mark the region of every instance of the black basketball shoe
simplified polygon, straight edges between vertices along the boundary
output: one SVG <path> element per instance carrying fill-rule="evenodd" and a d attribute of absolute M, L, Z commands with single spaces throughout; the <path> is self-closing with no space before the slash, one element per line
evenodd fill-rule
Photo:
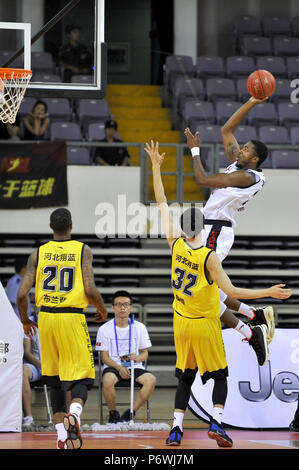
<path fill-rule="evenodd" d="M 250 320 L 250 324 L 253 326 L 262 325 L 266 325 L 268 329 L 268 344 L 270 344 L 273 339 L 275 330 L 275 324 L 274 311 L 273 307 L 269 306 L 260 308 L 262 307 L 257 308 L 251 307 L 255 314 L 255 315 L 254 319 Z"/>
<path fill-rule="evenodd" d="M 252 335 L 248 342 L 255 352 L 258 360 L 258 364 L 262 366 L 268 361 L 269 353 L 267 335 L 268 337 L 267 327 L 264 325 L 251 326 Z"/>

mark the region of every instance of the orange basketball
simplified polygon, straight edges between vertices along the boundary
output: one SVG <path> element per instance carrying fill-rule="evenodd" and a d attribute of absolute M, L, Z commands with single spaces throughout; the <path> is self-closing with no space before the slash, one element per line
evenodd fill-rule
<path fill-rule="evenodd" d="M 270 96 L 274 93 L 276 86 L 276 82 L 274 76 L 269 72 L 265 70 L 256 70 L 249 75 L 247 82 L 247 87 L 248 91 L 251 95 L 257 99 L 263 99 Z"/>

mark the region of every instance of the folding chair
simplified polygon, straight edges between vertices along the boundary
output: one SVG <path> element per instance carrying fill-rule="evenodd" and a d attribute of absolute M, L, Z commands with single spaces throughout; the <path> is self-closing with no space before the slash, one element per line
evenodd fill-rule
<path fill-rule="evenodd" d="M 98 352 L 98 360 L 99 376 L 98 380 L 99 394 L 99 402 L 100 424 L 104 424 L 104 400 L 102 386 L 102 368 L 101 355 L 99 350 Z M 130 380 L 124 380 L 117 383 L 115 386 L 116 389 L 128 390 L 129 392 L 131 389 L 130 384 Z M 150 423 L 150 410 L 149 399 L 144 404 L 144 422 Z M 130 406 L 130 394 L 127 399 L 129 400 L 124 402 L 116 401 L 116 406 L 126 406 L 126 407 Z M 139 391 L 142 387 L 135 379 L 134 384 L 134 391 L 137 390 Z M 145 370 L 147 367 L 147 361 L 145 361 L 144 364 Z"/>
<path fill-rule="evenodd" d="M 39 381 L 33 382 L 30 384 L 32 389 L 37 390 L 42 390 L 44 391 L 46 406 L 48 422 L 49 426 L 53 424 L 53 419 L 50 404 L 47 386 L 45 383 L 44 385 L 40 379 Z"/>

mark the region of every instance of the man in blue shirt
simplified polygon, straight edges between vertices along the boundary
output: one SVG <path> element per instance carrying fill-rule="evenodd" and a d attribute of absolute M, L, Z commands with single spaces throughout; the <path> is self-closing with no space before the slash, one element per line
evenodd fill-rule
<path fill-rule="evenodd" d="M 15 312 L 20 320 L 20 316 L 17 305 L 17 295 L 21 282 L 26 270 L 27 258 L 16 258 L 14 267 L 16 272 L 8 281 L 6 287 L 6 292 L 7 296 L 13 307 Z M 30 294 L 28 294 L 28 312 L 27 310 L 28 317 L 31 316 L 31 311 Z"/>

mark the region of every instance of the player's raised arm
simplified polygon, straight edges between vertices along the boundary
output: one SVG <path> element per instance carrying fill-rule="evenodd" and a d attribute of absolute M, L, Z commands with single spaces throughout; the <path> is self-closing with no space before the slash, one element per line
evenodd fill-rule
<path fill-rule="evenodd" d="M 285 299 L 289 298 L 292 294 L 291 289 L 284 289 L 284 284 L 275 285 L 265 289 L 253 289 L 239 288 L 233 285 L 230 279 L 223 269 L 221 262 L 218 256 L 215 252 L 212 252 L 208 258 L 206 266 L 210 279 L 214 281 L 218 286 L 222 290 L 230 297 L 234 299 L 255 299 L 259 298 L 270 297 L 278 299 Z"/>
<path fill-rule="evenodd" d="M 189 128 L 185 128 L 185 134 L 187 139 L 187 143 L 191 151 L 194 163 L 193 166 L 195 181 L 198 186 L 207 187 L 223 188 L 226 187 L 247 187 L 255 183 L 254 176 L 250 173 L 242 170 L 227 174 L 225 173 L 218 173 L 210 175 L 207 174 L 202 164 L 200 157 L 200 145 L 199 134 L 197 131 L 194 136 L 191 132 Z"/>
<path fill-rule="evenodd" d="M 246 116 L 253 107 L 257 104 L 261 103 L 267 99 L 259 100 L 253 97 L 249 97 L 251 98 L 241 106 L 226 122 L 221 129 L 222 138 L 226 154 L 230 162 L 234 162 L 239 154 L 240 148 L 238 143 L 236 139 L 233 134 Z"/>
<path fill-rule="evenodd" d="M 161 175 L 161 170 L 160 168 L 164 160 L 165 154 L 160 155 L 159 150 L 159 143 L 151 141 L 151 144 L 147 143 L 144 149 L 151 159 L 152 165 L 153 178 L 153 182 L 155 197 L 159 209 L 169 245 L 171 249 L 173 244 L 177 238 L 181 236 L 181 232 L 178 228 L 174 222 L 171 212 L 167 203 L 167 199 L 165 193 Z"/>

